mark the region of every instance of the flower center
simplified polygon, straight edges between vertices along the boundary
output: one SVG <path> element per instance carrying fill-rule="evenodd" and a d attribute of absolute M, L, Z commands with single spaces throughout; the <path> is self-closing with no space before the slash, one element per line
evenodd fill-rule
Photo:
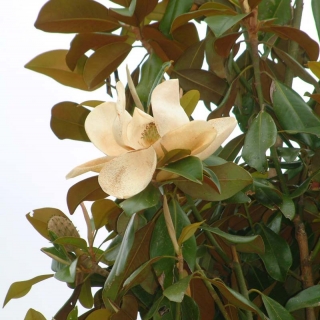
<path fill-rule="evenodd" d="M 157 130 L 156 126 L 154 122 L 150 122 L 152 123 L 147 124 L 144 131 L 142 132 L 141 137 L 141 138 L 146 146 L 148 147 L 156 142 L 160 137 L 160 136 Z"/>

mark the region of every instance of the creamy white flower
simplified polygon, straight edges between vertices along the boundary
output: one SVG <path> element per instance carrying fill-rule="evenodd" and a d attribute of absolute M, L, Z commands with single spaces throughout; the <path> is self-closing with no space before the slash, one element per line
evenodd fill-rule
<path fill-rule="evenodd" d="M 163 160 L 167 153 L 174 150 L 188 150 L 190 155 L 196 156 L 203 160 L 210 156 L 232 132 L 236 125 L 236 119 L 228 117 L 206 121 L 190 121 L 180 104 L 178 80 L 170 80 L 157 85 L 152 94 L 151 101 L 153 117 L 137 108 L 136 107 L 132 116 L 125 110 L 125 91 L 123 86 L 119 81 L 117 85 L 118 99 L 116 103 L 112 102 L 106 102 L 96 107 L 88 116 L 85 122 L 85 129 L 90 139 L 97 148 L 108 156 L 90 161 L 73 169 L 66 177 L 70 178 L 89 171 L 99 172 L 99 184 L 106 193 L 119 198 L 128 198 L 144 190 L 153 178 L 157 165 L 164 165 Z M 162 170 L 162 181 L 166 175 Z"/>

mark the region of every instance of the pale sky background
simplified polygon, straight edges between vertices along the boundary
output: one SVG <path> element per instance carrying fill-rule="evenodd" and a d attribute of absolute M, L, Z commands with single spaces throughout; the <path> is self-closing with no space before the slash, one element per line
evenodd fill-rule
<path fill-rule="evenodd" d="M 92 99 L 99 100 L 109 100 L 104 88 L 91 93 L 63 86 L 46 76 L 24 69 L 25 64 L 40 53 L 55 49 L 68 49 L 73 35 L 51 34 L 35 29 L 33 25 L 40 9 L 45 2 L 44 0 L 20 1 L 12 0 L 3 2 L 0 15 L 1 51 L 1 60 L 2 64 L 0 77 L 1 87 L 0 131 L 1 157 L 0 213 L 1 217 L 0 230 L 0 238 L 2 250 L 2 257 L 0 261 L 0 300 L 3 301 L 9 287 L 13 282 L 27 280 L 39 275 L 52 273 L 50 258 L 40 252 L 40 248 L 50 246 L 48 242 L 37 233 L 25 218 L 26 214 L 34 209 L 46 207 L 55 207 L 69 215 L 65 199 L 69 187 L 86 177 L 82 176 L 77 179 L 65 180 L 65 176 L 74 166 L 102 155 L 92 144 L 68 140 L 59 140 L 52 132 L 49 125 L 52 105 L 64 101 L 81 102 Z M 65 284 L 54 279 L 48 279 L 34 286 L 26 296 L 17 300 L 11 300 L 0 312 L 0 319 L 16 320 L 23 319 L 29 307 L 38 310 L 49 320 L 71 295 L 72 291 Z M 310 1 L 306 0 L 303 28 L 313 39 L 318 40 L 315 30 L 310 8 Z M 78 209 L 71 218 L 85 239 L 86 234 L 81 213 Z M 132 71 L 137 62 L 130 61 L 128 66 Z M 308 88 L 299 86 L 300 93 L 304 93 Z M 126 82 L 125 76 L 121 76 L 121 81 Z M 138 51 L 133 52 L 138 56 Z M 87 204 L 88 210 L 91 204 Z"/>

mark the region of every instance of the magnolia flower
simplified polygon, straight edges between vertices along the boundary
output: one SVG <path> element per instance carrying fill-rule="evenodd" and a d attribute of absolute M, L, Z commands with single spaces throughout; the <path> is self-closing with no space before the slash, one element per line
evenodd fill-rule
<path fill-rule="evenodd" d="M 189 154 L 198 157 L 203 160 L 210 156 L 232 132 L 236 125 L 236 119 L 229 117 L 215 119 L 208 121 L 191 121 L 180 104 L 178 80 L 169 80 L 158 85 L 152 93 L 151 101 L 153 117 L 136 107 L 132 116 L 125 110 L 125 89 L 120 81 L 116 85 L 118 96 L 117 102 L 105 102 L 93 109 L 85 121 L 85 129 L 90 139 L 96 147 L 102 151 L 107 156 L 90 161 L 75 168 L 68 174 L 67 179 L 89 171 L 99 172 L 98 180 L 101 187 L 107 194 L 123 199 L 128 198 L 144 190 L 152 179 L 156 179 L 155 174 L 156 169 L 164 165 L 162 160 L 168 152 L 179 149 L 188 150 Z M 164 170 L 159 173 L 166 173 Z M 161 180 L 166 179 L 162 176 Z"/>

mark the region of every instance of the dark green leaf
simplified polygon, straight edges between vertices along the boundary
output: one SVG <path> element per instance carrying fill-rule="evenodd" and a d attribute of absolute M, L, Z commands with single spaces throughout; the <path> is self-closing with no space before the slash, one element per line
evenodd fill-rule
<path fill-rule="evenodd" d="M 242 134 L 233 139 L 229 142 L 226 145 L 219 154 L 219 158 L 220 157 L 228 161 L 233 161 L 239 153 L 244 143 L 244 141 L 245 135 Z"/>
<path fill-rule="evenodd" d="M 295 296 L 290 299 L 289 300 L 286 304 L 286 309 L 290 312 L 300 309 L 304 308 L 313 307 L 318 307 L 319 305 L 320 289 L 320 285 L 315 285 L 313 286 L 308 288 L 300 292 Z"/>
<path fill-rule="evenodd" d="M 153 83 L 158 74 L 161 69 L 162 65 L 162 60 L 154 53 L 149 56 L 149 57 L 146 61 L 142 66 L 141 71 L 141 78 L 137 86 L 136 85 L 136 90 L 141 101 L 145 108 L 148 108 L 147 103 L 151 89 Z"/>
<path fill-rule="evenodd" d="M 168 232 L 163 213 L 157 220 L 150 244 L 150 257 L 152 258 L 160 256 L 175 256 L 175 252 L 170 238 Z M 171 200 L 168 204 L 173 223 L 176 233 L 178 239 L 183 229 L 186 225 L 190 225 L 190 221 L 186 214 L 175 200 Z M 171 285 L 173 280 L 173 272 L 175 261 L 166 259 L 167 260 L 160 260 L 152 265 L 158 278 L 163 273 L 165 274 L 163 287 L 165 288 Z M 195 263 L 196 251 L 196 244 L 195 237 L 193 236 L 184 242 L 182 249 L 183 256 L 189 267 L 193 271 Z"/>
<path fill-rule="evenodd" d="M 266 20 L 275 18 L 275 24 L 282 25 L 286 25 L 291 19 L 291 9 L 290 0 L 263 0 L 259 5 L 259 11 L 258 9 L 259 14 L 258 16 L 259 20 Z"/>
<path fill-rule="evenodd" d="M 229 198 L 244 188 L 252 183 L 252 178 L 250 174 L 245 170 L 241 167 L 233 163 L 229 162 L 221 165 L 208 167 L 215 173 L 220 183 L 221 192 L 218 191 L 216 185 L 212 186 L 212 180 L 208 181 L 205 175 L 202 183 L 204 184 L 200 185 L 190 181 L 175 181 L 174 183 L 185 193 L 190 195 L 194 198 L 213 201 L 220 201 Z"/>
<path fill-rule="evenodd" d="M 216 37 L 219 37 L 228 30 L 243 19 L 249 15 L 247 14 L 239 14 L 235 15 L 221 15 L 213 16 L 205 18 L 205 21 L 208 25 L 211 30 L 212 30 Z"/>
<path fill-rule="evenodd" d="M 108 196 L 101 188 L 98 182 L 98 176 L 95 176 L 88 178 L 79 182 L 74 185 L 68 190 L 67 197 L 67 201 L 68 207 L 70 214 L 73 214 L 76 209 L 81 202 L 86 201 L 93 201 L 97 200 L 102 199 Z"/>
<path fill-rule="evenodd" d="M 283 197 L 281 193 L 278 189 L 276 189 L 272 183 L 265 179 L 257 178 L 255 178 L 253 184 L 255 193 L 255 197 L 257 201 L 258 201 L 265 206 L 271 209 L 274 209 L 279 207 L 283 201 Z"/>
<path fill-rule="evenodd" d="M 132 214 L 137 212 L 154 206 L 158 203 L 160 198 L 160 194 L 159 189 L 155 187 L 151 184 L 149 184 L 144 190 L 132 197 L 128 199 L 127 199 L 120 203 L 120 207 L 124 210 L 127 215 L 131 216 Z"/>
<path fill-rule="evenodd" d="M 295 205 L 291 198 L 287 196 L 284 195 L 283 197 L 283 201 L 282 202 L 279 206 L 280 211 L 282 212 L 285 217 L 291 220 L 294 218 L 295 214 Z"/>
<path fill-rule="evenodd" d="M 168 287 L 163 291 L 163 295 L 169 299 L 169 300 L 174 302 L 181 303 L 184 297 L 186 291 L 193 276 L 194 275 L 190 275 L 182 279 Z"/>
<path fill-rule="evenodd" d="M 206 41 L 202 40 L 191 46 L 183 53 L 179 59 L 175 64 L 174 67 L 176 70 L 191 69 L 201 69 L 203 62 L 204 56 L 205 42 Z"/>
<path fill-rule="evenodd" d="M 174 173 L 179 175 L 191 181 L 201 184 L 201 182 L 203 178 L 203 166 L 201 161 L 198 157 L 190 156 L 183 159 L 171 163 L 164 167 L 160 168 L 162 170 Z"/>
<path fill-rule="evenodd" d="M 267 149 L 274 145 L 276 141 L 277 133 L 277 129 L 275 124 L 271 116 L 265 111 L 261 111 L 258 115 L 253 121 L 246 135 L 243 149 L 242 154 L 243 159 L 252 167 L 261 172 L 265 172 L 268 166 L 267 162 L 266 153 Z"/>
<path fill-rule="evenodd" d="M 269 318 L 273 320 L 294 320 L 294 317 L 281 305 L 278 302 L 271 298 L 263 294 L 261 294 L 262 299 L 265 307 L 267 311 Z"/>
<path fill-rule="evenodd" d="M 285 240 L 275 233 L 270 229 L 265 227 L 261 224 L 256 224 L 255 229 L 256 233 L 261 235 L 263 239 L 265 246 L 265 253 L 259 255 L 263 262 L 270 276 L 276 280 L 281 282 L 285 281 L 288 271 L 292 264 L 292 257 L 289 245 Z"/>
<path fill-rule="evenodd" d="M 320 4 L 318 0 L 311 0 L 311 3 L 313 15 L 317 31 L 319 40 L 320 40 Z"/>
<path fill-rule="evenodd" d="M 198 306 L 194 299 L 193 299 L 187 295 L 185 295 L 181 305 L 182 311 L 182 320 L 200 320 L 200 311 Z"/>
<path fill-rule="evenodd" d="M 159 28 L 164 35 L 169 36 L 171 26 L 175 18 L 184 13 L 189 12 L 194 1 L 190 0 L 186 0 L 182 1 L 176 0 L 170 0 L 167 7 L 164 15 L 160 23 L 160 24 Z"/>
<path fill-rule="evenodd" d="M 201 229 L 210 231 L 211 232 L 222 238 L 227 244 L 231 245 L 235 245 L 236 249 L 240 252 L 251 253 L 258 253 L 262 254 L 265 252 L 264 243 L 261 236 L 242 236 L 234 235 L 224 232 L 217 228 L 208 227 L 206 226 L 200 226 Z"/>

